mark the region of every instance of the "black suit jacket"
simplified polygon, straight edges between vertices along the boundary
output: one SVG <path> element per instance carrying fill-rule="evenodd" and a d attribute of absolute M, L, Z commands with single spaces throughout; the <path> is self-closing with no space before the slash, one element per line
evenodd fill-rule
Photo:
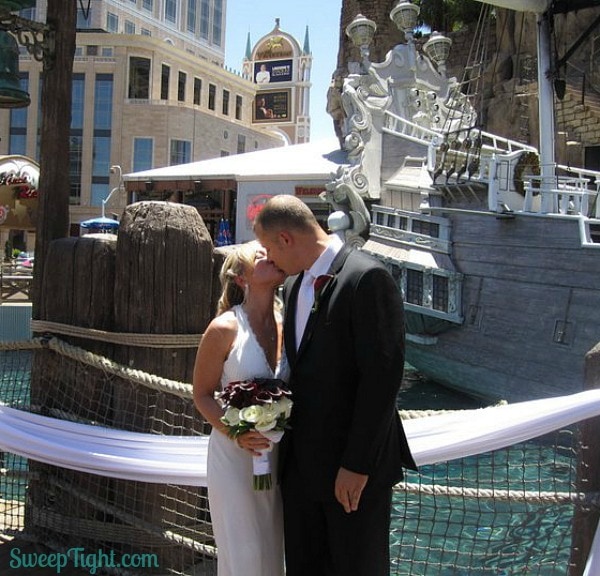
<path fill-rule="evenodd" d="M 283 474 L 292 469 L 299 474 L 313 497 L 326 500 L 334 499 L 334 481 L 340 466 L 370 476 L 363 497 L 379 487 L 389 487 L 403 478 L 402 466 L 416 469 L 396 407 L 396 398 L 402 381 L 404 364 L 404 319 L 401 295 L 392 277 L 382 264 L 364 253 L 344 246 L 329 269 L 333 277 L 322 292 L 317 309 L 310 314 L 302 341 L 297 352 L 295 338 L 295 309 L 302 274 L 288 279 L 283 290 L 286 312 L 284 331 L 286 351 L 291 368 L 290 387 L 293 393 L 292 428 L 284 435 L 280 455 L 280 470 Z"/>

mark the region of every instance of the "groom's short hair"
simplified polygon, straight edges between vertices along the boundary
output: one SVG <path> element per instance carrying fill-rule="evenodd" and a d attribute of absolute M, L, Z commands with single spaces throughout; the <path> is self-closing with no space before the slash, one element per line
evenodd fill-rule
<path fill-rule="evenodd" d="M 272 197 L 268 200 L 256 217 L 254 222 L 254 226 L 260 226 L 263 230 L 268 231 L 291 229 L 292 230 L 305 231 L 313 228 L 319 225 L 314 215 L 308 206 L 301 200 L 293 195 L 283 194 Z"/>

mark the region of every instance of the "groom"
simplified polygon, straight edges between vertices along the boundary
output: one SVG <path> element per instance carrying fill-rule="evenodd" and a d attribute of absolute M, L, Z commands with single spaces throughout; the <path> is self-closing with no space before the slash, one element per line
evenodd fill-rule
<path fill-rule="evenodd" d="M 291 370 L 290 386 L 294 402 L 290 431 L 285 434 L 280 453 L 281 490 L 283 495 L 287 576 L 387 576 L 389 572 L 389 531 L 391 511 L 392 486 L 403 477 L 402 466 L 416 469 L 396 408 L 396 397 L 402 380 L 404 360 L 404 329 L 403 306 L 397 285 L 384 266 L 360 251 L 348 248 L 335 236 L 327 236 L 305 204 L 295 196 L 281 195 L 269 199 L 255 220 L 255 233 L 271 260 L 290 276 L 284 287 L 285 310 L 284 339 Z"/>

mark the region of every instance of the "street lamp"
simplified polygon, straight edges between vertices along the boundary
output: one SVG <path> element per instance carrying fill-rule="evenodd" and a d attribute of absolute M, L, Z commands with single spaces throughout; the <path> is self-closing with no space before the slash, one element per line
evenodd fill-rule
<path fill-rule="evenodd" d="M 433 32 L 430 37 L 430 38 L 423 46 L 423 50 L 428 57 L 437 67 L 441 74 L 445 74 L 446 68 L 446 64 L 452 43 L 451 39 L 444 36 L 437 32 Z"/>
<path fill-rule="evenodd" d="M 377 27 L 375 22 L 367 18 L 360 13 L 346 28 L 346 33 L 356 47 L 359 48 L 363 61 L 368 62 L 369 56 L 369 48 L 374 36 Z"/>
<path fill-rule="evenodd" d="M 409 43 L 413 42 L 414 30 L 417 26 L 418 18 L 420 11 L 420 7 L 408 1 L 399 1 L 390 13 L 390 18 L 396 25 L 399 30 L 403 32 L 406 38 Z"/>

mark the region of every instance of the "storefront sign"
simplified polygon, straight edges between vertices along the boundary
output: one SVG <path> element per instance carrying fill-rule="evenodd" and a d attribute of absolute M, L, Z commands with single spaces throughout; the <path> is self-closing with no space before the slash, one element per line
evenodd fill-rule
<path fill-rule="evenodd" d="M 307 186 L 295 186 L 295 195 L 299 197 L 318 197 L 321 193 L 325 192 L 325 188 L 321 186 L 305 187 Z"/>

